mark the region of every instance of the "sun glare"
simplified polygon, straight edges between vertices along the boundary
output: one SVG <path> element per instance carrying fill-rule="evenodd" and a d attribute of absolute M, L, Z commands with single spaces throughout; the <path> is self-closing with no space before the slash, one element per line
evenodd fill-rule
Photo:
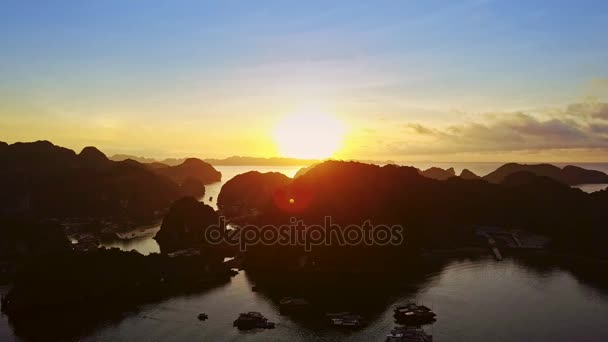
<path fill-rule="evenodd" d="M 322 159 L 330 157 L 339 149 L 342 142 L 344 131 L 344 125 L 336 118 L 326 113 L 320 112 L 299 112 L 288 114 L 279 121 L 274 130 L 274 138 L 281 156 L 306 159 Z"/>

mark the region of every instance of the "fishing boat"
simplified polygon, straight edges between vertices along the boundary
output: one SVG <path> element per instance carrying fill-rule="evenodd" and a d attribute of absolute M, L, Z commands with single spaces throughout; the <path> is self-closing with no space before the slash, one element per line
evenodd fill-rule
<path fill-rule="evenodd" d="M 398 306 L 394 309 L 394 316 L 397 322 L 408 325 L 421 325 L 428 324 L 432 323 L 436 321 L 436 314 L 429 308 L 423 305 L 418 305 L 411 302 L 404 305 Z"/>
<path fill-rule="evenodd" d="M 240 330 L 263 329 L 272 329 L 275 327 L 275 323 L 271 322 L 260 313 L 258 312 L 248 312 L 244 313 L 241 313 L 237 319 L 233 322 L 233 326 L 237 327 Z"/>

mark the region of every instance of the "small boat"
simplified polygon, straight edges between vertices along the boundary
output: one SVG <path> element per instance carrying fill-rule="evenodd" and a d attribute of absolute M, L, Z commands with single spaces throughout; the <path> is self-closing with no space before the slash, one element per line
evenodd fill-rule
<path fill-rule="evenodd" d="M 333 326 L 349 328 L 356 328 L 364 326 L 366 322 L 364 318 L 360 315 L 347 312 L 342 312 L 340 313 L 327 313 L 325 317 L 328 317 L 330 322 Z"/>
<path fill-rule="evenodd" d="M 249 312 L 245 313 L 241 313 L 237 319 L 233 322 L 233 326 L 237 327 L 240 330 L 263 329 L 271 329 L 275 328 L 275 323 L 271 322 L 260 313 L 258 312 Z"/>
<path fill-rule="evenodd" d="M 398 306 L 394 309 L 394 316 L 397 322 L 404 324 L 413 325 L 421 325 L 428 324 L 432 323 L 436 321 L 436 314 L 429 308 L 423 305 L 417 305 L 411 302 L 404 305 Z"/>
<path fill-rule="evenodd" d="M 305 299 L 301 298 L 283 297 L 279 303 L 281 311 L 290 311 L 294 312 L 303 311 L 307 310 L 311 308 L 311 304 L 307 301 Z"/>
<path fill-rule="evenodd" d="M 432 336 L 428 334 L 423 330 L 419 328 L 409 327 L 395 327 L 391 332 L 391 334 L 386 336 L 386 342 L 432 342 Z"/>

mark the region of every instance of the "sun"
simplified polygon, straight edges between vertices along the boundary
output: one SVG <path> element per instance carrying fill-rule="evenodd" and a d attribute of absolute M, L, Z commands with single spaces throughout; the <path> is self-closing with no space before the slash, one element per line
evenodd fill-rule
<path fill-rule="evenodd" d="M 340 147 L 342 143 L 344 132 L 344 124 L 332 115 L 322 112 L 295 112 L 287 115 L 280 119 L 275 128 L 273 134 L 275 142 L 281 155 L 287 157 L 306 159 L 322 159 L 331 157 Z"/>

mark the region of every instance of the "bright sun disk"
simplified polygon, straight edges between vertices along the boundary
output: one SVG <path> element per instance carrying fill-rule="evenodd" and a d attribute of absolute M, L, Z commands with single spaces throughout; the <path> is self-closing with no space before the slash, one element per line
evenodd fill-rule
<path fill-rule="evenodd" d="M 288 157 L 307 159 L 322 159 L 331 157 L 340 147 L 343 138 L 344 130 L 344 124 L 334 117 L 326 113 L 320 112 L 298 112 L 296 113 L 288 114 L 279 121 L 273 132 L 274 138 L 281 155 Z"/>

